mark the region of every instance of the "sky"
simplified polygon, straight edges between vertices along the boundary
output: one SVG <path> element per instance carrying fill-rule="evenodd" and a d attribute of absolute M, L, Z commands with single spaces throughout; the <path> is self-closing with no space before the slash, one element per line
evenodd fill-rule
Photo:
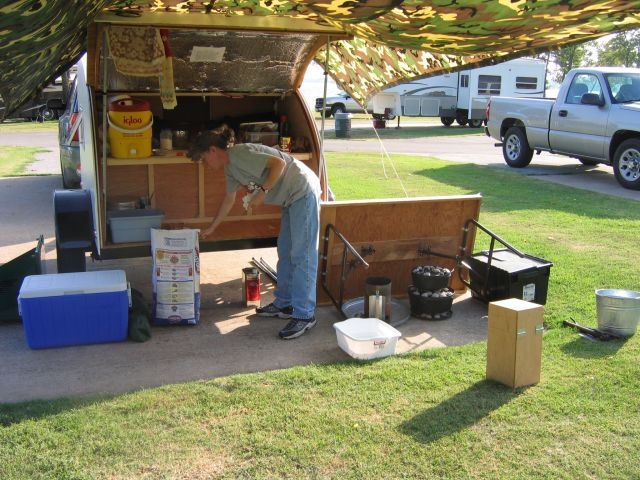
<path fill-rule="evenodd" d="M 308 68 L 304 79 L 300 89 L 304 98 L 312 112 L 315 105 L 315 99 L 323 96 L 325 75 L 321 66 L 315 62 L 312 62 Z M 327 76 L 327 97 L 334 95 L 340 91 L 339 88 L 330 76 Z"/>

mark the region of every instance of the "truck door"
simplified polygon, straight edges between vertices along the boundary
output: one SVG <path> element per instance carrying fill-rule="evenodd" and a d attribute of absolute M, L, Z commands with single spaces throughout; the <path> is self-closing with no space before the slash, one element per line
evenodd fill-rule
<path fill-rule="evenodd" d="M 591 93 L 603 96 L 603 88 L 597 76 L 589 73 L 577 73 L 562 96 L 558 98 L 552 109 L 550 120 L 549 142 L 552 150 L 559 153 L 571 153 L 571 156 L 598 159 L 605 159 L 606 131 L 609 106 L 586 105 L 581 103 L 582 95 L 586 93 Z"/>

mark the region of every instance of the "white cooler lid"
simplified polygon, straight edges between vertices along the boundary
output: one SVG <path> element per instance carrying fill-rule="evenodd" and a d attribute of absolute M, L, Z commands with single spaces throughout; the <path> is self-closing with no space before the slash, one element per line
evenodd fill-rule
<path fill-rule="evenodd" d="M 51 274 L 33 275 L 25 277 L 20 290 L 18 298 L 33 298 L 57 296 L 112 292 L 127 291 L 126 273 L 122 270 L 106 270 L 104 271 L 76 272 Z"/>

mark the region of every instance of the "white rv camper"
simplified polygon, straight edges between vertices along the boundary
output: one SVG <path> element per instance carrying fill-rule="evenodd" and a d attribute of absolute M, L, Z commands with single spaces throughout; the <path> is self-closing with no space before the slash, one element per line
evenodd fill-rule
<path fill-rule="evenodd" d="M 545 60 L 524 58 L 504 62 L 500 64 L 426 78 L 389 87 L 372 98 L 374 115 L 389 118 L 396 116 L 419 117 L 440 117 L 443 124 L 449 127 L 455 120 L 459 125 L 481 126 L 485 120 L 485 112 L 488 99 L 492 96 L 535 97 L 544 97 L 546 65 Z"/>

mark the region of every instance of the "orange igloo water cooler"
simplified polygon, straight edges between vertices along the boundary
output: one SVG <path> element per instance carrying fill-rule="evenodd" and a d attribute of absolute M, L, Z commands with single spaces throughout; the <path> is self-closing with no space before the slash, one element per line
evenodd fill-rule
<path fill-rule="evenodd" d="M 110 101 L 108 115 L 108 133 L 111 156 L 117 158 L 140 158 L 152 156 L 152 132 L 153 118 L 149 103 L 141 99 L 130 97 L 119 97 Z"/>

